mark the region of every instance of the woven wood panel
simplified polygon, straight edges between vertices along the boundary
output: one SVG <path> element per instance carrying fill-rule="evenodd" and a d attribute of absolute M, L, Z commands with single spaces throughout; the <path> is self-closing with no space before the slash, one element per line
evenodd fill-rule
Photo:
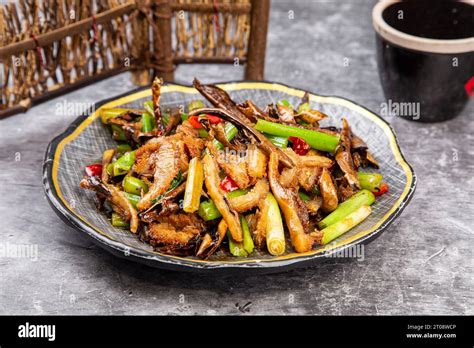
<path fill-rule="evenodd" d="M 34 104 L 93 82 L 124 71 L 132 70 L 134 82 L 138 85 L 149 84 L 153 76 L 159 75 L 172 82 L 176 64 L 189 63 L 220 63 L 239 64 L 247 62 L 246 77 L 250 79 L 262 79 L 268 14 L 269 0 L 79 0 L 21 0 L 16 3 L 9 3 L 0 7 L 0 118 L 26 110 Z M 254 18 L 259 18 L 259 25 L 251 25 L 258 22 Z"/>

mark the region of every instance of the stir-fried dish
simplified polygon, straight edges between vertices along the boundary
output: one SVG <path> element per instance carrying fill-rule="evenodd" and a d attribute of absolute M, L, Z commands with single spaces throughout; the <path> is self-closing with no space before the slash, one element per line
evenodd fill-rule
<path fill-rule="evenodd" d="M 302 253 L 331 242 L 364 220 L 370 213 L 375 197 L 389 191 L 380 173 L 359 170 L 366 167 L 378 168 L 378 163 L 368 150 L 367 144 L 352 131 L 346 119 L 342 120 L 341 128 L 320 126 L 319 122 L 329 116 L 311 107 L 308 92 L 303 96 L 299 105 L 293 106 L 285 99 L 261 108 L 248 99 L 237 104 L 225 91 L 214 85 L 204 85 L 195 79 L 194 86 L 204 98 L 190 102 L 187 108 L 165 108 L 160 103 L 162 80 L 158 78 L 152 83 L 152 99 L 145 102 L 142 109 L 100 109 L 102 122 L 110 127 L 117 146 L 102 153 L 102 162 L 87 166 L 80 186 L 96 193 L 99 209 L 109 217 L 113 226 L 128 229 L 155 249 L 168 254 L 206 259 L 215 253 L 228 253 L 237 257 L 246 257 L 258 250 L 275 256 L 294 251 Z"/>

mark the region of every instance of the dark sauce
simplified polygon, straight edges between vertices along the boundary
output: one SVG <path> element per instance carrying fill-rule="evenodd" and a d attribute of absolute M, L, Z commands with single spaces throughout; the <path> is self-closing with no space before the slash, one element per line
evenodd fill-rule
<path fill-rule="evenodd" d="M 467 3 L 453 0 L 406 0 L 394 4 L 386 8 L 382 15 L 387 24 L 404 33 L 424 38 L 449 40 L 456 39 L 462 39 L 474 37 L 474 6 Z"/>

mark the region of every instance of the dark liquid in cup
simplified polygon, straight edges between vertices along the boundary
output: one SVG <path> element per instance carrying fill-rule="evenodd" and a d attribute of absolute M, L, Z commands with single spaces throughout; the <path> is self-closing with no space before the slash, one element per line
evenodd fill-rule
<path fill-rule="evenodd" d="M 392 27 L 402 32 L 415 36 L 432 39 L 440 39 L 447 40 L 474 37 L 474 6 L 463 2 L 451 0 L 406 0 L 390 6 L 383 12 L 383 19 Z"/>

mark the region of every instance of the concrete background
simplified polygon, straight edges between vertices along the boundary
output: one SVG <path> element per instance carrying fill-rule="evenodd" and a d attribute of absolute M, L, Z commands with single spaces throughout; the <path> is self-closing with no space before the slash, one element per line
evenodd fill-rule
<path fill-rule="evenodd" d="M 386 232 L 365 248 L 365 260 L 330 260 L 313 268 L 265 276 L 219 277 L 161 271 L 114 257 L 63 223 L 50 208 L 44 196 L 41 180 L 41 168 L 46 147 L 50 140 L 65 129 L 75 116 L 59 116 L 56 111 L 60 102 L 96 102 L 134 88 L 127 73 L 96 84 L 33 108 L 29 112 L 0 121 L 0 194 L 1 244 L 30 244 L 38 247 L 38 259 L 0 257 L 0 314 L 225 314 L 324 314 L 328 315 L 443 314 L 474 314 L 473 288 L 473 184 L 474 152 L 473 101 L 455 120 L 438 124 L 418 124 L 395 117 L 388 118 L 397 133 L 404 154 L 418 175 L 418 189 L 410 205 Z M 374 35 L 370 15 L 374 0 L 338 1 L 273 1 L 266 64 L 266 79 L 281 82 L 318 93 L 347 97 L 379 113 L 384 100 L 376 67 Z M 225 66 L 181 66 L 175 74 L 179 82 L 189 83 L 195 75 L 206 82 L 241 79 L 243 71 L 241 67 Z M 289 11 L 294 11 L 294 19 L 289 19 Z"/>

